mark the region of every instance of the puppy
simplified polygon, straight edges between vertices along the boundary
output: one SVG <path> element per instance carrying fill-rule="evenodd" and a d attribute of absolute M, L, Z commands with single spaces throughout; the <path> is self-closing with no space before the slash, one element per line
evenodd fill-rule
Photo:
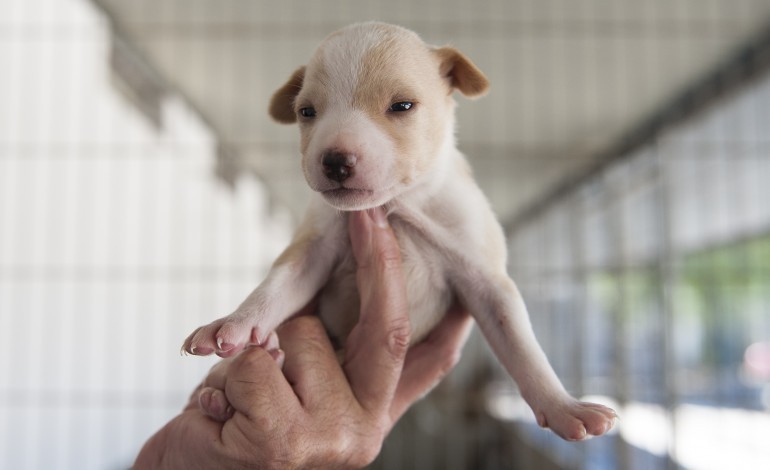
<path fill-rule="evenodd" d="M 231 356 L 249 344 L 262 344 L 276 327 L 319 294 L 319 314 L 335 344 L 342 344 L 358 318 L 358 296 L 345 212 L 384 206 L 399 241 L 407 283 L 413 341 L 418 341 L 436 326 L 453 301 L 459 301 L 471 312 L 494 352 L 518 385 L 523 397 L 532 408 L 539 424 L 572 441 L 605 433 L 614 425 L 615 412 L 600 405 L 578 402 L 565 391 L 535 339 L 524 302 L 506 271 L 506 245 L 504 235 L 462 154 L 456 149 L 453 91 L 474 98 L 487 92 L 488 80 L 469 59 L 453 47 L 429 47 L 416 34 L 400 27 L 378 23 L 355 24 L 332 34 L 322 42 L 306 66 L 300 67 L 274 95 L 268 111 L 279 122 L 300 124 L 302 167 L 307 183 L 320 196 L 312 200 L 291 244 L 276 261 L 266 278 L 232 314 L 196 330 L 186 340 L 182 349 L 190 354 Z"/>

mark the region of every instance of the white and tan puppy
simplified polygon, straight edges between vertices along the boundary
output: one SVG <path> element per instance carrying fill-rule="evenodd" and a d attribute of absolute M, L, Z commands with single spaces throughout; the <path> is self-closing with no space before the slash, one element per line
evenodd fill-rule
<path fill-rule="evenodd" d="M 230 356 L 249 344 L 262 344 L 276 327 L 319 294 L 319 313 L 332 339 L 341 344 L 358 319 L 358 295 L 355 289 L 355 264 L 351 251 L 345 212 L 384 206 L 400 244 L 408 289 L 413 341 L 420 341 L 440 320 L 453 301 L 460 301 L 472 314 L 498 358 L 516 382 L 541 425 L 549 427 L 566 439 L 577 440 L 607 432 L 613 425 L 616 413 L 604 406 L 576 401 L 565 391 L 534 337 L 524 302 L 506 271 L 506 245 L 502 229 L 473 178 L 467 162 L 455 146 L 454 90 L 473 98 L 488 90 L 487 78 L 461 53 L 450 47 L 436 48 L 425 44 L 416 34 L 400 27 L 378 23 L 352 25 L 330 35 L 319 47 L 306 67 L 299 68 L 271 99 L 270 114 L 281 123 L 299 122 L 303 172 L 309 186 L 317 192 L 289 248 L 278 258 L 267 277 L 232 314 L 200 328 L 188 337 L 182 349 L 192 354 Z"/>

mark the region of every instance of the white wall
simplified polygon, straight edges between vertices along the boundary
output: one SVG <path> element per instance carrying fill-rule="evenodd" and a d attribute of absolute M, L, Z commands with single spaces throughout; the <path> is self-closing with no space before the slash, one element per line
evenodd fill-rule
<path fill-rule="evenodd" d="M 251 289 L 288 238 L 288 218 L 270 208 L 260 182 L 243 178 L 232 190 L 213 177 L 216 137 L 179 97 L 171 95 L 163 102 L 161 128 L 155 128 L 117 89 L 108 65 L 110 38 L 107 21 L 88 2 L 73 0 L 31 0 L 0 3 L 0 156 L 0 468 L 126 468 L 145 439 L 179 409 L 214 360 L 179 356 L 181 341 L 195 327 L 230 312 Z"/>

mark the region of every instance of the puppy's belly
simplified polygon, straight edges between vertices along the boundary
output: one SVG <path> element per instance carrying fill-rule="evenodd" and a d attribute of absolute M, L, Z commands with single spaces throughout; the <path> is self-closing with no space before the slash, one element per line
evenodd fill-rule
<path fill-rule="evenodd" d="M 412 344 L 419 342 L 435 327 L 450 307 L 453 296 L 440 261 L 429 247 L 419 247 L 417 243 L 401 237 L 399 241 L 401 247 L 403 268 L 405 276 L 412 333 Z M 360 301 L 356 285 L 356 265 L 351 253 L 336 268 L 323 290 L 319 299 L 319 315 L 336 349 L 342 348 L 349 333 L 358 321 Z"/>

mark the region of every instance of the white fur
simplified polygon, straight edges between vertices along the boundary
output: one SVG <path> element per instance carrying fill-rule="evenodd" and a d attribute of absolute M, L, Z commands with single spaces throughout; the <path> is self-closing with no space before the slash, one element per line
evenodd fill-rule
<path fill-rule="evenodd" d="M 228 356 L 250 342 L 261 342 L 283 321 L 320 293 L 319 314 L 331 335 L 341 345 L 358 318 L 358 295 L 355 288 L 355 265 L 347 233 L 347 212 L 385 204 L 389 220 L 399 240 L 407 283 L 413 338 L 417 342 L 436 326 L 455 298 L 471 312 L 497 356 L 514 379 L 542 425 L 548 425 L 565 438 L 578 439 L 610 430 L 615 414 L 596 405 L 577 402 L 566 393 L 536 341 L 523 300 L 506 271 L 506 249 L 504 235 L 480 189 L 470 176 L 469 166 L 454 144 L 454 102 L 450 96 L 453 86 L 463 91 L 463 80 L 451 80 L 438 73 L 447 57 L 459 57 L 426 46 L 415 34 L 396 27 L 372 23 L 348 27 L 326 39 L 310 62 L 293 107 L 317 107 L 317 117 L 300 122 L 303 145 L 303 171 L 310 187 L 321 195 L 312 201 L 293 241 L 265 279 L 233 314 L 195 331 L 183 346 L 190 353 L 208 352 L 223 343 L 235 345 L 234 350 L 218 352 Z M 324 176 L 322 157 L 330 148 L 355 156 L 354 175 L 340 183 Z M 387 114 L 389 100 L 416 98 L 416 108 L 407 115 Z M 479 79 L 480 72 L 458 66 L 456 73 Z M 400 96 L 411 92 L 420 96 Z M 338 195 L 326 192 L 336 188 Z M 361 77 L 373 77 L 370 83 Z"/>

